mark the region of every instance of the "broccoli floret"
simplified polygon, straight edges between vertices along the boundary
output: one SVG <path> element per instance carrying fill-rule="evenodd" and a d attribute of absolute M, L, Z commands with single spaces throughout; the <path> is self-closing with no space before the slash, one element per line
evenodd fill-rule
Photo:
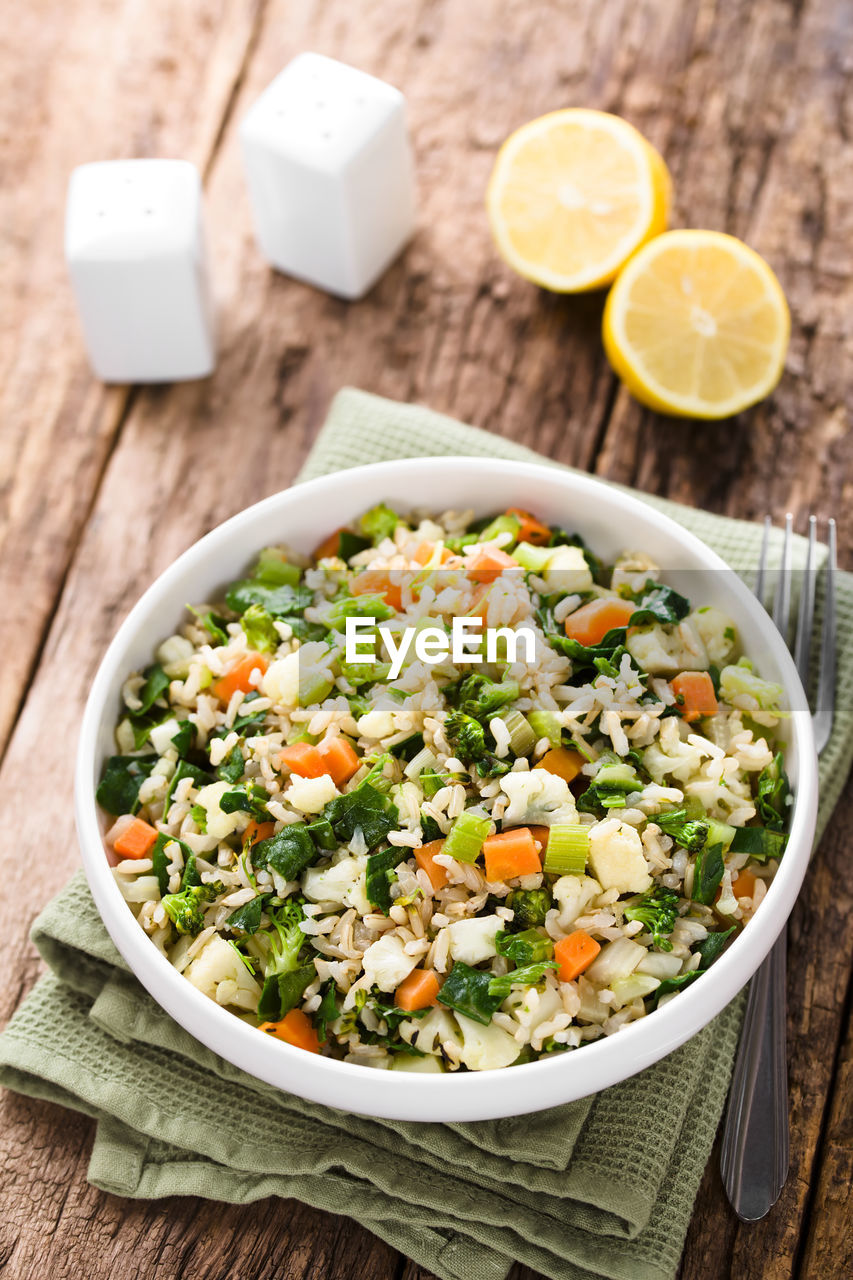
<path fill-rule="evenodd" d="M 707 843 L 710 827 L 709 822 L 704 819 L 689 819 L 685 807 L 656 815 L 653 820 L 665 833 L 673 837 L 680 846 L 693 853 L 699 852 Z"/>
<path fill-rule="evenodd" d="M 465 677 L 459 684 L 455 696 L 456 705 L 461 712 L 482 722 L 491 718 L 504 706 L 515 701 L 520 695 L 520 688 L 515 680 L 506 680 L 498 683 L 483 675 L 476 673 Z"/>
<path fill-rule="evenodd" d="M 249 606 L 243 614 L 240 621 L 250 649 L 262 653 L 274 653 L 281 641 L 271 616 L 261 604 L 255 603 Z"/>
<path fill-rule="evenodd" d="M 466 765 L 482 760 L 486 754 L 485 731 L 482 725 L 474 718 L 459 710 L 453 710 L 447 715 L 444 725 L 446 735 L 458 758 Z"/>
<path fill-rule="evenodd" d="M 507 905 L 513 910 L 514 914 L 512 925 L 514 930 L 523 930 L 544 924 L 546 914 L 551 906 L 551 892 L 547 889 L 536 889 L 532 890 L 515 890 L 507 899 Z"/>
<path fill-rule="evenodd" d="M 374 545 L 378 545 L 387 537 L 392 536 L 400 518 L 393 510 L 384 503 L 380 503 L 361 516 L 359 523 L 359 529 L 361 533 L 372 541 Z"/>
<path fill-rule="evenodd" d="M 298 956 L 306 937 L 300 928 L 300 924 L 305 918 L 301 903 L 291 898 L 279 910 L 268 913 L 272 928 L 261 936 L 266 938 L 268 945 L 265 973 L 267 978 L 289 972 L 298 967 Z"/>
<path fill-rule="evenodd" d="M 653 944 L 663 951 L 667 952 L 672 950 L 672 943 L 666 935 L 670 934 L 678 917 L 678 895 L 671 890 L 663 887 L 656 887 L 625 908 L 625 918 L 630 921 L 640 921 L 652 935 Z"/>
<path fill-rule="evenodd" d="M 219 880 L 214 882 L 189 886 L 181 892 L 165 895 L 162 899 L 162 905 L 179 934 L 197 935 L 204 926 L 204 909 L 208 904 L 225 891 L 225 886 Z"/>

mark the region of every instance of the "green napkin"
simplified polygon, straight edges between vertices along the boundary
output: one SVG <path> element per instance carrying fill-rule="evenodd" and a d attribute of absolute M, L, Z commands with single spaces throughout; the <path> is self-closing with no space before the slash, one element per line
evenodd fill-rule
<path fill-rule="evenodd" d="M 242 1203 L 275 1193 L 354 1218 L 445 1280 L 502 1280 L 517 1259 L 557 1280 L 665 1280 L 675 1273 L 697 1189 L 725 1100 L 743 1005 L 740 997 L 700 1034 L 654 1067 L 599 1095 L 536 1115 L 472 1124 L 435 1125 L 367 1119 L 306 1102 L 255 1081 L 203 1047 L 173 1022 L 140 987 L 107 936 L 80 871 L 35 922 L 33 938 L 51 970 L 28 996 L 0 1039 L 0 1083 L 25 1094 L 55 1101 L 97 1118 L 89 1179 L 114 1194 L 150 1198 L 186 1193 Z M 339 394 L 300 479 L 391 457 L 467 454 L 543 461 L 522 447 L 425 410 L 348 390 Z M 833 739 L 822 757 L 820 827 L 824 827 L 853 758 L 853 580 L 842 575 L 839 594 L 839 715 Z M 755 566 L 761 531 L 749 525 L 648 498 L 712 545 L 740 572 Z"/>

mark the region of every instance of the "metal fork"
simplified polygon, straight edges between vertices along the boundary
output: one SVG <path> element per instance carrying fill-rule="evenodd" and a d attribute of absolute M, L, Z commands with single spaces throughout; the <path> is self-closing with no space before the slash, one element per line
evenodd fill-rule
<path fill-rule="evenodd" d="M 786 1046 L 786 927 L 751 982 L 742 1033 L 737 1053 L 723 1133 L 720 1167 L 727 1197 L 741 1221 L 752 1222 L 762 1219 L 779 1198 L 789 1170 L 789 1130 Z M 835 635 L 836 626 L 835 599 L 836 541 L 835 520 L 828 521 L 828 557 L 816 703 L 812 716 L 817 752 L 822 751 L 830 738 L 834 712 L 836 660 Z M 815 602 L 816 554 L 816 517 L 809 517 L 808 551 L 798 612 L 793 657 L 807 696 Z M 792 514 L 787 514 L 781 566 L 774 596 L 772 618 L 787 642 L 791 606 Z M 771 520 L 766 519 L 754 594 L 763 602 L 768 572 Z"/>

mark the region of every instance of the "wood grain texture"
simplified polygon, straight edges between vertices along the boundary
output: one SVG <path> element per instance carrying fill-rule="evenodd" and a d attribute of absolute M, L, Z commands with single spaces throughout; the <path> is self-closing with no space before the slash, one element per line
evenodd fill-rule
<path fill-rule="evenodd" d="M 88 688 L 108 638 L 142 589 L 186 546 L 226 516 L 291 482 L 337 388 L 347 383 L 449 412 L 571 464 L 678 499 L 746 517 L 812 510 L 839 515 L 843 559 L 853 562 L 853 444 L 848 429 L 853 368 L 850 245 L 853 216 L 853 156 L 850 73 L 851 0 L 692 0 L 666 5 L 645 0 L 423 0 L 419 3 L 190 0 L 184 5 L 41 0 L 26 9 L 1 55 L 0 91 L 22 128 L 0 134 L 0 162 L 13 179 L 3 194 L 0 284 L 11 303 L 0 329 L 4 424 L 0 440 L 0 589 L 5 600 L 0 739 L 13 727 L 0 776 L 0 798 L 26 795 L 35 753 L 45 758 L 52 812 L 49 848 L 11 803 L 5 825 L 17 838 L 0 844 L 2 965 L 11 978 L 0 990 L 0 1021 L 9 1016 L 38 973 L 26 933 L 34 914 L 78 863 L 71 813 L 72 745 Z M 769 403 L 733 422 L 697 428 L 646 413 L 618 389 L 597 341 L 602 299 L 550 297 L 514 277 L 493 255 L 481 203 L 495 149 L 512 127 L 559 105 L 592 105 L 626 114 L 664 151 L 676 181 L 676 221 L 741 234 L 771 259 L 793 304 L 793 339 L 785 379 Z M 356 1226 L 287 1201 L 235 1208 L 186 1199 L 145 1205 L 103 1195 L 85 1184 L 90 1124 L 57 1108 L 5 1095 L 0 1103 L 0 1277 L 31 1277 L 282 1277 L 286 1280 L 426 1280 L 426 1274 Z M 419 176 L 420 228 L 408 249 L 362 303 L 345 304 L 270 272 L 253 246 L 235 128 L 249 104 L 289 58 L 304 47 L 335 56 L 394 82 L 406 92 Z M 205 170 L 215 290 L 222 315 L 221 360 L 211 380 L 165 388 L 104 390 L 87 373 L 59 258 L 62 195 L 70 167 L 89 158 L 131 154 L 185 154 Z M 776 1210 L 757 1228 L 738 1227 L 725 1206 L 715 1162 L 710 1163 L 682 1261 L 681 1280 L 813 1280 L 850 1274 L 839 1230 L 849 1212 L 851 1048 L 842 1010 L 851 968 L 848 791 L 807 882 L 792 925 L 789 987 L 792 1109 L 792 1177 Z"/>

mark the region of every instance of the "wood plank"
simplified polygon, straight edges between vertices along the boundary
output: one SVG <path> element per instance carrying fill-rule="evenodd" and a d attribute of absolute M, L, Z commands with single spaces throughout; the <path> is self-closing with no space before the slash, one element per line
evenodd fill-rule
<path fill-rule="evenodd" d="M 850 1016 L 850 1003 L 848 994 L 847 1031 L 839 1062 L 827 1121 L 807 1224 L 807 1234 L 798 1273 L 802 1280 L 812 1277 L 845 1277 L 853 1273 L 853 1233 L 849 1227 L 853 1218 L 853 1020 Z"/>
<path fill-rule="evenodd" d="M 13 22 L 4 24 L 0 57 L 7 72 L 0 79 L 0 113 L 8 123 L 0 135 L 0 165 L 4 174 L 0 213 L 4 250 L 0 255 L 0 295 L 4 298 L 0 337 L 0 592 L 5 604 L 0 623 L 0 649 L 4 656 L 4 677 L 0 685 L 0 753 L 34 664 L 60 588 L 129 399 L 128 388 L 105 387 L 93 380 L 84 354 L 61 253 L 65 190 L 72 167 L 86 161 L 141 155 L 186 157 L 205 169 L 251 41 L 260 0 L 198 0 L 190 6 L 151 0 L 143 6 L 104 4 L 96 0 L 41 0 L 20 7 Z"/>
<path fill-rule="evenodd" d="M 311 5 L 269 2 L 234 113 L 209 176 L 211 238 L 224 326 L 221 364 L 210 382 L 135 393 L 114 452 L 108 452 L 126 405 L 91 384 L 77 350 L 72 370 L 42 406 L 46 345 L 64 370 L 73 333 L 67 311 L 43 308 L 27 326 L 27 382 L 14 403 L 20 441 L 37 432 L 7 511 L 29 513 L 39 495 L 35 467 L 59 454 L 42 506 L 43 533 L 9 535 L 7 561 L 20 570 L 22 549 L 33 549 L 35 613 L 51 625 L 0 779 L 0 796 L 22 795 L 50 723 L 52 743 L 73 742 L 82 704 L 105 643 L 140 590 L 184 547 L 225 516 L 291 481 L 335 389 L 346 382 L 455 413 L 563 460 L 690 501 L 743 514 L 841 499 L 849 449 L 839 427 L 845 380 L 844 257 L 839 228 L 846 143 L 829 110 L 843 111 L 843 72 L 834 59 L 843 4 L 805 2 L 795 25 L 782 2 L 665 5 L 617 0 L 567 6 L 552 0 L 506 6 L 499 25 L 487 0 L 427 0 L 419 6 Z M 738 426 L 710 427 L 701 439 L 618 398 L 597 340 L 601 299 L 553 299 L 518 280 L 496 262 L 482 215 L 482 194 L 496 145 L 513 126 L 564 101 L 623 111 L 664 148 L 679 182 L 681 219 L 737 229 L 773 255 L 792 244 L 782 275 L 798 299 L 793 366 L 777 402 Z M 256 94 L 300 47 L 333 54 L 399 84 L 407 94 L 420 175 L 421 227 L 410 249 L 361 304 L 345 305 L 267 271 L 252 242 L 233 125 Z M 11 1280 L 30 1275 L 46 1238 L 56 1274 L 178 1276 L 191 1259 L 193 1274 L 223 1274 L 218 1242 L 227 1241 L 227 1269 L 241 1279 L 276 1274 L 327 1277 L 395 1275 L 394 1254 L 357 1229 L 285 1201 L 238 1209 L 187 1201 L 140 1206 L 100 1195 L 84 1184 L 88 1125 L 62 1111 L 6 1098 L 0 1137 L 4 1190 L 16 1213 L 0 1224 L 0 1257 Z M 130 135 L 141 150 L 153 139 L 202 157 L 218 135 L 223 103 L 252 28 L 242 9 L 215 22 L 207 5 L 191 7 L 205 32 L 174 31 L 162 10 L 148 4 L 138 30 L 126 16 L 92 47 L 90 0 L 73 0 L 73 37 L 44 53 L 68 76 L 104 64 L 85 134 L 95 155 Z M 78 862 L 70 813 L 72 758 L 63 752 L 48 761 L 54 820 L 49 858 L 28 830 L 14 848 L 1 846 L 0 936 L 11 981 L 0 996 L 0 1018 L 7 1016 L 35 977 L 36 963 L 25 937 L 31 916 Z M 838 1029 L 805 984 L 791 988 L 800 1067 L 834 1054 Z M 705 1277 L 709 1257 L 734 1279 L 715 1243 L 729 1221 L 719 1203 L 692 1231 L 683 1276 Z M 72 138 L 19 179 L 25 194 L 78 159 Z M 822 1101 L 803 1078 L 799 1113 L 810 1137 L 796 1156 L 806 1179 L 814 1154 L 813 1118 Z M 802 905 L 812 941 L 835 920 L 832 905 L 809 889 Z M 152 106 L 146 74 L 154 70 L 176 95 L 165 121 Z M 62 271 L 45 252 L 40 231 L 38 279 L 59 293 Z M 104 108 L 119 77 L 129 86 L 114 127 Z M 798 190 L 782 190 L 782 154 L 796 167 Z M 179 34 L 180 66 L 156 71 Z M 74 552 L 56 615 L 50 617 L 71 547 Z M 199 101 L 189 93 L 207 63 L 207 87 Z M 48 1177 L 48 1190 L 33 1203 L 33 1180 Z M 125 518 L 127 494 L 134 494 L 134 525 Z M 736 192 L 731 210 L 720 197 L 729 185 Z M 818 183 L 831 195 L 818 211 Z M 406 1280 L 427 1274 L 405 1266 Z M 181 78 L 190 59 L 193 85 Z M 798 1190 L 789 1213 L 803 1209 Z"/>

